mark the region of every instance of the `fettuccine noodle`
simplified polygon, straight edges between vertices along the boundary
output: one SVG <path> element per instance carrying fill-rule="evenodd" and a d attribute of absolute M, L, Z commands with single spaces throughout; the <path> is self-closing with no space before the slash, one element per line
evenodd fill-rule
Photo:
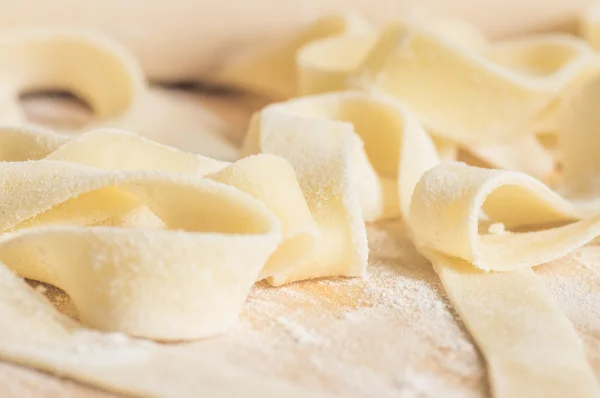
<path fill-rule="evenodd" d="M 47 306 L 10 272 L 57 286 L 69 293 L 84 325 L 103 331 L 116 331 L 156 340 L 200 339 L 220 333 L 234 323 L 254 282 L 265 279 L 273 285 L 327 276 L 365 277 L 369 258 L 365 222 L 402 217 L 416 247 L 434 266 L 451 301 L 485 357 L 494 397 L 594 397 L 600 390 L 577 335 L 548 290 L 531 268 L 568 254 L 600 235 L 600 162 L 597 158 L 600 93 L 599 58 L 587 42 L 567 35 L 542 34 L 491 43 L 467 23 L 442 19 L 420 27 L 397 21 L 378 31 L 352 14 L 323 18 L 284 46 L 237 64 L 220 75 L 221 81 L 287 98 L 254 114 L 238 161 L 230 162 L 181 151 L 121 130 L 98 128 L 74 137 L 32 128 L 0 128 L 0 228 L 0 282 L 14 287 L 0 294 L 0 303 L 18 303 L 9 317 L 16 319 L 30 306 L 39 306 L 40 319 L 57 341 L 68 342 L 70 330 L 80 327 Z M 16 34 L 0 37 L 0 51 L 10 56 L 2 72 L 8 87 L 0 122 L 19 125 L 25 121 L 17 106 L 17 95 L 24 89 L 56 86 L 70 90 L 87 100 L 99 116 L 134 132 L 143 119 L 169 121 L 176 113 L 155 114 L 148 109 L 149 91 L 134 61 L 120 50 L 92 36 Z M 10 341 L 23 344 L 22 335 L 0 332 L 0 356 L 47 369 L 61 364 L 61 350 L 43 359 L 29 351 L 11 352 Z M 120 379 L 94 379 L 94 367 L 67 370 L 72 376 L 126 392 L 147 393 Z M 540 132 L 558 137 L 558 161 L 537 138 Z M 455 161 L 462 152 L 501 170 L 476 167 Z M 591 14 L 584 20 L 586 36 L 595 46 L 596 17 Z M 543 182 L 551 181 L 560 163 L 563 178 L 551 188 Z M 50 65 L 47 69 L 17 67 L 42 63 Z M 77 58 L 83 67 L 68 61 Z"/>

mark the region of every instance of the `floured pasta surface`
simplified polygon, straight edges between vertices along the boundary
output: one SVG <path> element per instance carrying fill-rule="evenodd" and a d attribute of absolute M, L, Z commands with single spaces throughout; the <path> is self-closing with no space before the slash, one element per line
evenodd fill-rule
<path fill-rule="evenodd" d="M 494 397 L 595 397 L 600 390 L 577 334 L 544 283 L 530 268 L 570 253 L 600 235 L 600 216 L 597 111 L 600 101 L 599 57 L 585 40 L 563 34 L 540 34 L 491 43 L 469 24 L 445 19 L 418 27 L 399 21 L 377 29 L 350 14 L 322 19 L 287 45 L 240 63 L 220 77 L 225 82 L 293 99 L 268 105 L 252 118 L 239 159 L 221 155 L 219 160 L 172 148 L 122 130 L 99 128 L 71 137 L 32 127 L 10 127 L 24 122 L 18 109 L 7 105 L 0 134 L 0 263 L 0 283 L 11 287 L 1 291 L 0 302 L 10 319 L 24 326 L 27 312 L 35 312 L 40 334 L 32 336 L 3 331 L 0 356 L 44 369 L 62 369 L 70 376 L 114 390 L 150 396 L 170 396 L 166 391 L 155 392 L 90 363 L 79 368 L 67 363 L 66 348 L 90 328 L 162 341 L 196 339 L 221 333 L 234 323 L 254 282 L 265 279 L 272 285 L 333 276 L 362 277 L 368 272 L 368 246 L 365 222 L 402 218 L 417 250 L 433 264 L 449 299 L 485 358 Z M 9 105 L 24 87 L 62 87 L 76 92 L 116 126 L 149 135 L 145 128 L 176 123 L 179 110 L 155 100 L 156 113 L 148 111 L 152 96 L 133 60 L 119 50 L 90 36 L 18 33 L 0 37 L 0 47 L 15 65 L 36 65 L 48 56 L 49 71 L 5 67 Z M 82 324 L 62 316 L 14 274 L 58 286 L 72 298 Z M 232 396 L 251 387 L 260 396 L 276 395 L 283 387 L 270 383 L 260 386 L 245 379 L 238 389 L 223 389 Z M 62 73 L 77 57 L 99 60 L 72 79 Z M 217 384 L 192 383 L 180 391 L 204 394 Z M 28 338 L 49 350 L 46 356 L 25 348 Z M 594 14 L 586 14 L 585 29 L 593 45 Z M 557 139 L 552 152 L 539 138 L 542 133 Z M 161 347 L 152 342 L 152 349 L 140 348 L 142 357 Z M 105 84 L 99 85 L 98 74 L 106 74 Z M 493 168 L 474 167 L 478 162 Z"/>
<path fill-rule="evenodd" d="M 0 33 L 0 48 L 5 60 L 0 72 L 0 78 L 3 89 L 0 116 L 0 123 L 10 125 L 29 125 L 23 110 L 19 104 L 19 96 L 31 92 L 59 90 L 68 92 L 87 103 L 94 115 L 93 120 L 75 129 L 75 133 L 99 127 L 108 127 L 132 130 L 166 144 L 177 146 L 188 151 L 200 152 L 210 156 L 226 160 L 235 160 L 238 155 L 236 149 L 220 135 L 210 129 L 215 127 L 214 116 L 192 102 L 180 98 L 175 94 L 149 86 L 136 60 L 120 46 L 96 32 L 60 31 L 39 30 L 17 30 Z"/>

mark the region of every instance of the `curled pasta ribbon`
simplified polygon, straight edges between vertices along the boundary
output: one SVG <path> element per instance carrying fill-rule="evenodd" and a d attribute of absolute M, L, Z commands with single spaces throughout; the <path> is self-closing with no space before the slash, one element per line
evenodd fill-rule
<path fill-rule="evenodd" d="M 435 146 L 414 115 L 397 101 L 381 95 L 350 91 L 301 98 L 268 106 L 255 116 L 245 142 L 245 153 L 262 153 L 278 155 L 288 160 L 294 169 L 315 220 L 323 232 L 320 244 L 312 257 L 294 269 L 298 278 L 332 275 L 361 276 L 365 273 L 368 252 L 363 220 L 370 221 L 407 214 L 413 190 L 422 173 L 438 162 Z M 343 177 L 341 184 L 332 184 L 331 176 Z M 344 153 L 344 157 L 331 157 L 331 154 Z M 313 163 L 319 158 L 319 166 Z"/>
<path fill-rule="evenodd" d="M 562 256 L 589 241 L 597 232 L 595 226 L 600 219 L 592 218 L 582 222 L 535 232 L 493 235 L 479 235 L 478 229 L 479 215 L 482 209 L 491 223 L 501 223 L 510 230 L 568 223 L 580 218 L 576 208 L 537 180 L 521 173 L 477 168 L 458 163 L 440 165 L 424 175 L 415 192 L 411 213 L 411 225 L 415 240 L 421 245 L 451 257 L 464 259 L 483 271 L 508 271 L 541 264 Z M 460 190 L 455 182 L 460 180 Z M 512 202 L 519 205 L 511 207 Z"/>
<path fill-rule="evenodd" d="M 353 147 L 353 184 L 364 218 L 370 221 L 402 214 L 418 249 L 431 260 L 443 283 L 449 296 L 486 358 L 494 392 L 497 397 L 525 397 L 540 393 L 546 396 L 593 396 L 598 387 L 576 333 L 544 285 L 529 268 L 561 256 L 582 245 L 600 233 L 600 217 L 585 218 L 585 209 L 564 199 L 537 180 L 521 173 L 477 168 L 453 162 L 440 164 L 435 145 L 413 115 L 396 100 L 376 93 L 340 92 L 304 97 L 269 106 L 256 116 L 246 140 L 246 151 L 276 154 L 290 160 L 305 191 L 303 171 L 309 166 L 310 157 L 336 137 L 346 136 Z M 571 146 L 584 145 L 595 121 L 583 113 L 596 107 L 588 98 L 582 98 L 589 108 L 573 107 L 579 111 L 570 119 L 586 125 L 587 130 L 577 126 L 565 127 L 565 134 Z M 489 222 L 512 230 L 522 228 L 545 228 L 549 225 L 569 225 L 527 233 L 499 232 L 495 235 L 479 233 L 479 214 L 484 211 Z M 321 175 L 309 174 L 308 182 L 318 187 L 323 179 Z M 585 198 L 584 191 L 569 199 Z M 590 167 L 586 177 L 591 178 L 595 173 Z M 530 325 L 545 325 L 541 330 Z M 396 200 L 398 207 L 389 206 Z"/>
<path fill-rule="evenodd" d="M 594 144 L 598 139 L 598 121 L 597 108 L 600 102 L 600 77 L 592 80 L 574 97 L 570 109 L 565 115 L 560 139 L 566 179 L 560 189 L 567 197 L 563 198 L 542 183 L 524 174 L 506 171 L 482 169 L 457 163 L 442 164 L 426 172 L 415 189 L 410 212 L 410 226 L 414 240 L 420 251 L 430 259 L 439 275 L 452 302 L 486 358 L 495 396 L 568 396 L 589 397 L 597 395 L 599 387 L 575 332 L 539 279 L 529 268 L 564 256 L 600 235 L 600 205 L 597 178 L 600 167 Z M 483 211 L 491 223 L 500 223 L 510 231 L 496 234 L 479 233 L 479 215 Z M 509 232 L 529 229 L 531 232 Z"/>
<path fill-rule="evenodd" d="M 306 186 L 305 190 L 326 192 L 329 183 L 326 178 L 326 170 L 314 170 L 310 163 L 316 158 L 321 158 L 321 153 L 332 152 L 329 148 L 343 141 L 351 148 L 345 167 L 349 168 L 348 194 L 344 212 L 350 217 L 357 217 L 360 213 L 366 222 L 407 214 L 413 190 L 421 175 L 439 161 L 435 146 L 414 115 L 398 101 L 379 94 L 349 91 L 304 97 L 268 106 L 254 120 L 245 142 L 245 151 L 251 153 L 259 152 L 278 155 L 288 160 L 295 170 L 301 185 Z M 313 207 L 324 208 L 324 204 L 314 203 Z"/>
<path fill-rule="evenodd" d="M 346 35 L 323 40 L 304 47 L 298 55 L 300 93 L 308 94 L 342 89 L 350 83 L 363 89 L 380 91 L 400 99 L 413 108 L 424 125 L 435 134 L 464 144 L 507 142 L 528 130 L 537 115 L 576 77 L 592 57 L 592 51 L 584 42 L 568 36 L 554 35 L 532 36 L 488 45 L 484 50 L 476 51 L 445 39 L 434 33 L 398 22 L 390 24 L 378 35 Z M 428 94 L 435 89 L 436 95 Z"/>
<path fill-rule="evenodd" d="M 0 250 L 0 260 L 21 275 L 61 287 L 71 296 L 83 322 L 101 330 L 114 330 L 155 339 L 172 340 L 206 337 L 223 331 L 234 322 L 251 287 L 257 279 L 277 277 L 284 280 L 297 264 L 292 259 L 309 256 L 320 235 L 290 165 L 283 159 L 267 155 L 249 157 L 232 164 L 181 152 L 134 135 L 112 130 L 94 131 L 74 139 L 47 132 L 3 129 L 0 136 L 3 157 L 0 202 L 2 206 Z"/>
<path fill-rule="evenodd" d="M 424 255 L 431 260 L 451 301 L 481 350 L 488 364 L 488 371 L 495 397 L 562 396 L 593 397 L 599 389 L 578 336 L 547 289 L 530 267 L 561 257 L 588 242 L 600 233 L 600 220 L 598 216 L 576 222 L 581 215 L 577 208 L 537 180 L 521 173 L 484 169 L 453 163 L 440 165 L 425 173 L 415 190 L 410 211 L 410 226 L 415 244 Z M 546 228 L 550 225 L 564 225 L 559 227 L 523 233 L 478 234 L 478 216 L 482 209 L 492 223 L 501 223 L 509 230 Z"/>
<path fill-rule="evenodd" d="M 125 51 L 113 43 L 97 35 L 56 31 L 51 34 L 46 31 L 39 31 L 11 31 L 0 35 L 0 51 L 5 61 L 0 69 L 1 81 L 3 92 L 3 104 L 0 119 L 5 124 L 20 124 L 26 119 L 18 105 L 18 97 L 23 91 L 59 89 L 67 90 L 87 101 L 99 118 L 110 119 L 121 117 L 132 109 L 133 104 L 142 96 L 146 88 L 142 72 L 133 58 Z"/>
<path fill-rule="evenodd" d="M 117 44 L 97 34 L 65 31 L 27 30 L 15 30 L 0 34 L 0 53 L 5 61 L 0 68 L 0 86 L 2 90 L 0 97 L 0 124 L 5 125 L 20 125 L 29 124 L 18 102 L 20 94 L 31 91 L 65 90 L 85 100 L 90 106 L 94 114 L 94 120 L 85 129 L 108 126 L 134 131 L 164 142 L 177 143 L 176 139 L 164 135 L 164 130 L 170 130 L 172 134 L 183 133 L 187 135 L 202 133 L 197 143 L 188 138 L 180 144 L 187 150 L 195 150 L 228 160 L 237 159 L 237 151 L 221 137 L 204 129 L 202 117 L 197 115 L 201 110 L 159 90 L 148 88 L 143 73 L 134 58 Z"/>
<path fill-rule="evenodd" d="M 138 173 L 102 173 L 85 167 L 41 160 L 36 162 L 5 164 L 0 167 L 5 178 L 13 182 L 2 191 L 39 204 L 39 220 L 32 220 L 26 223 L 29 228 L 23 230 L 4 219 L 5 231 L 16 227 L 16 232 L 5 234 L 0 244 L 0 260 L 23 276 L 53 284 L 65 290 L 71 296 L 84 324 L 103 330 L 123 331 L 129 334 L 163 340 L 198 338 L 220 333 L 233 324 L 250 289 L 262 267 L 277 244 L 279 237 L 278 225 L 274 217 L 261 206 L 248 202 L 246 195 L 209 180 L 190 182 Z M 105 223 L 112 225 L 114 218 L 136 226 L 130 228 L 100 227 L 88 226 Z M 130 214 L 139 202 L 147 206 L 151 213 Z M 5 197 L 6 208 L 22 208 Z M 86 228 L 71 227 L 71 225 L 89 224 Z M 28 191 L 16 189 L 18 183 Z M 233 254 L 230 247 L 238 248 Z"/>
<path fill-rule="evenodd" d="M 347 33 L 359 33 L 368 31 L 370 27 L 362 18 L 352 13 L 330 15 L 320 19 L 296 35 L 273 48 L 259 50 L 258 54 L 246 54 L 243 58 L 229 64 L 214 77 L 220 82 L 246 89 L 267 94 L 277 98 L 284 98 L 291 97 L 297 94 L 296 59 L 296 53 L 303 46 L 315 40 Z"/>
<path fill-rule="evenodd" d="M 455 160 L 459 145 L 488 165 L 525 172 L 541 179 L 546 179 L 553 172 L 554 162 L 531 132 L 556 133 L 558 126 L 557 116 L 562 101 L 558 95 L 565 91 L 570 91 L 592 76 L 598 65 L 587 46 L 576 39 L 555 35 L 537 36 L 524 40 L 513 40 L 496 44 L 490 44 L 479 31 L 463 21 L 444 18 L 431 21 L 423 25 L 422 30 L 408 33 L 393 24 L 379 36 L 364 23 L 346 23 L 347 29 L 336 30 L 332 35 L 311 35 L 316 26 L 331 25 L 350 20 L 348 16 L 331 16 L 321 21 L 301 35 L 302 40 L 290 40 L 284 48 L 267 54 L 257 54 L 246 63 L 242 63 L 233 75 L 222 81 L 263 92 L 274 93 L 270 86 L 286 88 L 275 96 L 291 96 L 298 91 L 303 94 L 342 90 L 350 86 L 368 90 L 375 89 L 384 91 L 395 74 L 388 71 L 405 64 L 403 53 L 412 62 L 413 44 L 418 47 L 422 58 L 437 58 L 439 53 L 459 66 L 448 69 L 446 65 L 437 65 L 444 72 L 429 71 L 438 78 L 445 78 L 447 96 L 441 99 L 443 106 L 437 107 L 424 89 L 413 90 L 414 98 L 398 93 L 402 100 L 411 99 L 417 104 L 417 108 L 438 119 L 441 129 L 429 128 L 443 159 Z M 485 112 L 471 112 L 473 107 L 464 105 L 465 97 L 478 105 L 485 104 Z M 523 112 L 520 106 L 513 105 L 532 98 L 531 112 Z M 466 123 L 473 118 L 473 114 L 481 115 L 468 131 L 455 121 Z M 433 42 L 427 49 L 415 42 L 424 37 Z M 489 102 L 498 92 L 506 94 L 492 107 Z M 401 38 L 405 34 L 416 38 L 409 43 Z M 419 65 L 415 73 L 425 73 L 423 65 Z M 260 78 L 248 64 L 252 64 L 261 73 Z M 513 129 L 507 121 L 509 116 L 515 120 Z M 512 140 L 504 134 L 507 127 L 511 132 Z M 399 84 L 404 89 L 413 86 L 403 83 Z M 376 77 L 386 75 L 385 83 Z M 419 81 L 419 76 L 413 76 L 412 82 Z M 465 80 L 469 80 L 468 85 L 461 85 Z M 497 109 L 491 115 L 488 109 Z M 489 128 L 497 132 L 488 134 Z M 279 60 L 272 63 L 272 56 Z M 458 89 L 471 93 L 466 95 Z M 448 135 L 448 125 L 452 130 Z"/>

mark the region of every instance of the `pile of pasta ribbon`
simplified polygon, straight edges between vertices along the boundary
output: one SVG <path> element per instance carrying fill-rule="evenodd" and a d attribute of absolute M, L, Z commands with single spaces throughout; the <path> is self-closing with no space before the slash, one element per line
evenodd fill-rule
<path fill-rule="evenodd" d="M 418 250 L 433 263 L 450 300 L 485 357 L 494 397 L 597 397 L 599 387 L 574 328 L 531 268 L 565 255 L 600 235 L 600 161 L 595 151 L 599 148 L 600 60 L 590 45 L 581 39 L 561 34 L 542 34 L 489 43 L 477 30 L 460 21 L 438 20 L 420 26 L 395 21 L 379 31 L 352 14 L 326 17 L 287 43 L 222 72 L 220 81 L 282 97 L 253 116 L 239 161 L 228 162 L 181 151 L 124 131 L 102 127 L 110 119 L 123 129 L 135 131 L 138 118 L 146 118 L 149 126 L 157 116 L 143 106 L 150 92 L 134 62 L 116 46 L 88 35 L 22 33 L 0 37 L 0 51 L 10 55 L 0 70 L 8 94 L 0 115 L 0 182 L 0 262 L 21 276 L 58 286 L 70 295 L 85 326 L 159 340 L 195 339 L 222 333 L 235 321 L 254 282 L 265 279 L 274 286 L 317 277 L 366 275 L 368 250 L 365 222 L 402 217 Z M 72 137 L 32 127 L 9 127 L 24 122 L 14 99 L 21 90 L 48 86 L 68 89 L 87 99 L 100 119 L 91 131 Z M 455 161 L 468 155 L 469 163 L 489 166 L 484 168 Z M 595 21 L 584 20 L 591 38 Z M 3 279 L 17 277 L 2 270 Z M 543 181 L 555 183 L 552 190 Z"/>

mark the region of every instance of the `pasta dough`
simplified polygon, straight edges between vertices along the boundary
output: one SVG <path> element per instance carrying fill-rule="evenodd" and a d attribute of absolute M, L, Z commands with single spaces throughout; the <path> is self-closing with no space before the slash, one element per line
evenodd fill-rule
<path fill-rule="evenodd" d="M 365 21 L 355 14 L 349 13 L 348 14 L 334 15 L 322 18 L 308 27 L 304 31 L 275 48 L 266 49 L 258 56 L 251 54 L 247 55 L 245 59 L 233 60 L 221 71 L 217 75 L 218 80 L 227 84 L 268 94 L 275 97 L 290 97 L 297 93 L 295 59 L 297 51 L 303 46 L 315 40 L 347 33 L 358 33 L 368 31 L 369 27 Z"/>
<path fill-rule="evenodd" d="M 526 131 L 534 117 L 538 114 L 581 72 L 592 56 L 592 51 L 585 43 L 567 36 L 552 35 L 518 39 L 495 44 L 481 54 L 421 29 L 400 23 L 390 24 L 380 35 L 353 36 L 349 35 L 318 42 L 303 48 L 299 55 L 300 93 L 312 93 L 343 89 L 350 78 L 354 85 L 362 85 L 401 99 L 414 109 L 425 127 L 437 135 L 465 144 L 507 142 Z M 338 76 L 335 81 L 343 82 L 343 86 L 321 86 L 322 74 L 329 75 L 333 73 Z M 320 62 L 338 63 L 328 67 Z M 428 95 L 434 89 L 437 95 Z"/>
<path fill-rule="evenodd" d="M 46 356 L 24 348 L 28 339 L 8 330 L 0 345 L 0 356 L 44 368 L 63 367 L 70 375 L 124 392 L 151 395 L 155 393 L 92 364 L 77 370 L 64 347 L 97 334 L 60 315 L 1 264 L 24 276 L 59 286 L 70 294 L 84 324 L 103 331 L 116 331 L 157 340 L 195 339 L 224 332 L 235 320 L 254 281 L 266 279 L 273 285 L 326 276 L 365 276 L 368 256 L 365 222 L 402 216 L 419 251 L 433 263 L 450 299 L 485 356 L 495 397 L 561 396 L 594 397 L 600 390 L 576 334 L 548 291 L 530 268 L 568 253 L 599 235 L 597 164 L 594 148 L 600 78 L 591 78 L 598 62 L 588 44 L 568 36 L 542 35 L 491 44 L 468 25 L 449 20 L 421 28 L 398 22 L 376 34 L 369 28 L 357 36 L 354 28 L 362 24 L 346 16 L 324 19 L 287 47 L 233 70 L 226 78 L 292 96 L 297 81 L 301 92 L 315 94 L 267 106 L 253 117 L 242 153 L 247 156 L 232 163 L 183 152 L 119 130 L 98 129 L 73 138 L 35 129 L 0 129 L 0 227 L 0 283 L 12 287 L 0 295 L 11 320 L 32 312 L 49 334 L 28 338 L 51 352 Z M 99 54 L 131 87 L 122 98 L 104 101 L 103 91 L 86 85 L 89 75 L 71 88 L 120 124 L 137 127 L 150 96 L 139 74 L 122 58 L 83 39 L 83 48 L 71 50 L 72 37 L 52 36 L 51 60 L 63 46 L 78 55 Z M 554 170 L 554 162 L 533 135 L 543 124 L 558 133 L 565 178 L 557 193 L 533 177 L 514 171 L 483 169 L 451 161 L 459 147 L 493 165 L 521 170 L 543 179 Z M 42 80 L 36 71 L 15 85 L 12 95 L 30 84 L 61 84 L 61 72 Z M 16 36 L 28 57 L 46 54 L 29 48 L 37 42 L 28 36 Z M 129 357 L 154 358 L 154 342 Z M 199 392 L 197 383 L 180 390 L 189 395 Z M 280 387 L 270 384 L 259 391 L 273 395 Z M 15 62 L 33 62 L 15 51 Z M 299 66 L 297 77 L 292 69 L 294 53 Z M 163 115 L 167 121 L 177 114 L 168 110 Z M 22 118 L 8 108 L 7 118 Z M 524 161 L 515 155 L 520 152 L 532 157 Z"/>
<path fill-rule="evenodd" d="M 135 396 L 176 398 L 215 395 L 234 398 L 250 393 L 263 397 L 303 397 L 307 395 L 326 398 L 326 394 L 299 388 L 288 384 L 255 376 L 214 358 L 202 361 L 195 360 L 174 349 L 168 349 L 150 341 L 131 339 L 120 333 L 101 333 L 81 327 L 72 320 L 57 311 L 45 298 L 2 265 L 0 269 L 0 324 L 2 328 L 0 343 L 0 351 L 3 359 L 44 370 L 63 376 L 67 376 L 114 392 Z"/>
<path fill-rule="evenodd" d="M 312 0 L 285 2 L 274 0 L 256 0 L 250 4 L 229 0 L 211 3 L 198 3 L 187 0 L 177 0 L 168 3 L 158 0 L 148 0 L 141 9 L 118 0 L 51 0 L 41 3 L 36 0 L 8 0 L 0 4 L 0 25 L 1 29 L 26 28 L 41 26 L 99 30 L 125 46 L 140 60 L 146 74 L 152 79 L 167 81 L 204 80 L 236 60 L 238 55 L 249 48 L 268 47 L 282 38 L 288 37 L 320 16 L 350 8 L 361 12 L 379 24 L 391 18 L 409 14 L 422 19 L 433 12 L 447 13 L 469 19 L 496 37 L 515 34 L 536 29 L 546 29 L 571 23 L 588 0 L 531 0 L 525 4 L 519 0 L 511 0 L 492 5 L 462 0 L 450 3 L 428 0 L 401 0 L 393 2 L 386 0 Z M 134 21 L 127 24 L 122 21 Z"/>
<path fill-rule="evenodd" d="M 406 216 L 414 187 L 422 174 L 438 162 L 435 146 L 414 115 L 399 102 L 384 96 L 357 91 L 309 96 L 269 106 L 260 113 L 260 120 L 252 125 L 245 141 L 245 152 L 260 152 L 278 155 L 287 159 L 295 169 L 300 183 L 308 185 L 304 190 L 319 191 L 330 184 L 322 174 L 316 175 L 307 174 L 311 170 L 310 163 L 317 157 L 314 151 L 335 152 L 328 148 L 328 141 L 333 137 L 345 136 L 347 141 L 352 147 L 350 193 L 355 193 L 358 210 L 347 208 L 349 218 L 361 213 L 364 220 L 371 221 L 397 216 L 401 213 Z M 320 203 L 313 206 L 324 208 Z"/>
<path fill-rule="evenodd" d="M 206 110 L 159 89 L 149 88 L 138 64 L 123 48 L 98 34 L 55 30 L 16 30 L 0 34 L 0 51 L 6 59 L 0 70 L 0 83 L 3 92 L 1 100 L 0 123 L 11 125 L 30 125 L 18 102 L 20 95 L 28 91 L 65 90 L 86 101 L 94 112 L 95 120 L 84 129 L 98 127 L 111 127 L 132 130 L 164 143 L 177 145 L 184 150 L 201 152 L 207 155 L 233 161 L 238 157 L 237 150 L 222 137 L 203 127 L 210 117 Z M 164 131 L 169 129 L 169 136 Z"/>
<path fill-rule="evenodd" d="M 589 241 L 598 234 L 596 216 L 571 225 L 594 210 L 593 203 L 572 205 L 533 178 L 517 173 L 487 170 L 452 164 L 438 166 L 421 177 L 421 168 L 411 159 L 406 166 L 420 182 L 412 195 L 412 186 L 397 182 L 410 193 L 398 196 L 400 203 L 414 203 L 403 212 L 418 247 L 434 264 L 450 297 L 487 359 L 495 396 L 595 396 L 598 385 L 572 328 L 545 288 L 528 268 L 559 257 Z M 393 24 L 378 37 L 345 35 L 319 41 L 302 48 L 298 56 L 301 90 L 312 92 L 338 90 L 350 86 L 373 92 L 384 92 L 408 102 L 437 139 L 438 148 L 452 148 L 451 140 L 470 149 L 475 155 L 509 168 L 522 169 L 540 177 L 548 176 L 554 163 L 530 134 L 525 134 L 543 111 L 555 118 L 562 106 L 555 104 L 559 95 L 574 91 L 588 80 L 596 60 L 584 43 L 565 37 L 543 36 L 497 44 L 487 51 L 480 40 L 468 42 L 469 33 L 456 36 L 454 44 L 442 40 L 438 35 L 400 24 Z M 304 125 L 304 133 L 317 129 L 299 118 L 322 118 L 321 131 L 333 130 L 334 120 L 350 121 L 365 141 L 367 154 L 374 141 L 384 143 L 371 152 L 371 158 L 383 162 L 397 157 L 387 155 L 390 147 L 396 148 L 394 137 L 385 130 L 394 123 L 378 121 L 372 104 L 367 108 L 374 113 L 363 115 L 359 106 L 347 104 L 349 93 L 335 93 L 326 101 L 319 97 L 308 97 L 269 107 L 262 113 L 263 117 L 274 109 L 297 114 L 299 120 L 282 122 L 280 136 L 293 125 Z M 566 189 L 571 191 L 578 180 L 588 190 L 595 186 L 590 177 L 595 169 L 589 138 L 595 125 L 595 88 L 572 106 L 581 114 L 574 115 L 575 126 L 563 126 L 565 176 L 576 173 Z M 482 209 L 490 223 L 498 223 L 509 229 L 528 227 L 539 228 L 565 223 L 569 225 L 527 234 L 508 233 L 479 235 L 478 219 Z M 362 204 L 363 214 L 368 221 L 381 217 L 384 200 L 379 199 L 378 212 L 371 209 L 365 200 Z M 382 185 L 369 187 L 370 175 L 359 172 L 361 184 L 357 184 L 358 192 L 366 185 L 368 192 L 383 192 Z M 412 149 L 428 161 L 427 169 L 438 162 L 417 144 Z M 516 156 L 519 150 L 531 157 L 523 163 Z M 436 87 L 436 95 L 423 87 L 424 82 Z M 287 158 L 294 157 L 290 150 L 277 153 Z M 529 325 L 545 325 L 547 332 Z M 500 329 L 506 337 L 498 338 L 495 331 Z M 469 270 L 470 263 L 482 271 Z M 493 98 L 475 97 L 494 93 Z M 369 197 L 377 204 L 379 195 Z M 450 101 L 452 94 L 461 101 Z M 357 170 L 370 170 L 360 165 Z M 274 151 L 265 146 L 262 151 Z"/>
<path fill-rule="evenodd" d="M 220 332 L 233 322 L 246 295 L 279 240 L 279 225 L 271 213 L 235 189 L 191 175 L 185 178 L 162 171 L 147 171 L 142 160 L 151 159 L 148 152 L 138 146 L 138 156 L 129 156 L 121 171 L 100 170 L 77 163 L 74 157 L 98 148 L 98 140 L 111 141 L 111 148 L 95 158 L 85 158 L 86 163 L 99 167 L 108 160 L 114 169 L 119 144 L 126 148 L 134 136 L 120 140 L 112 134 L 92 133 L 77 140 L 74 149 L 67 143 L 44 159 L 2 163 L 3 235 L 1 261 L 22 275 L 59 286 L 71 295 L 84 323 L 103 330 L 115 330 L 157 339 L 196 338 Z M 130 225 L 127 229 L 99 225 Z M 240 251 L 233 253 L 228 248 L 238 246 Z M 156 248 L 156 253 L 148 253 L 148 247 Z M 194 168 L 210 166 L 197 163 Z M 152 143 L 154 150 L 163 149 Z"/>
<path fill-rule="evenodd" d="M 363 215 L 369 220 L 384 216 L 385 202 L 397 200 L 418 247 L 433 263 L 451 299 L 488 360 L 495 397 L 542 395 L 547 396 L 593 396 L 599 389 L 576 334 L 546 289 L 528 267 L 549 261 L 589 241 L 599 234 L 597 217 L 564 227 L 523 234 L 478 235 L 478 215 L 482 208 L 491 222 L 498 222 L 509 228 L 566 223 L 577 219 L 582 213 L 533 178 L 517 173 L 474 168 L 456 163 L 443 164 L 426 171 L 438 163 L 435 147 L 420 125 L 411 125 L 412 116 L 397 103 L 373 94 L 346 92 L 307 97 L 267 107 L 260 115 L 266 119 L 278 111 L 281 118 L 278 134 L 284 145 L 274 148 L 271 143 L 259 145 L 264 152 L 277 154 L 290 160 L 302 179 L 302 165 L 295 159 L 305 151 L 289 150 L 299 148 L 286 134 L 299 130 L 306 141 L 315 133 L 326 143 L 327 137 L 349 128 L 362 136 L 371 164 L 363 164 L 366 160 L 362 153 L 354 159 L 359 182 L 354 183 L 359 196 L 363 188 L 373 202 L 362 201 Z M 249 145 L 257 145 L 262 139 L 269 140 L 271 132 L 252 128 L 248 136 Z M 398 181 L 397 189 L 383 190 L 386 175 Z M 500 329 L 507 337 L 500 339 L 495 333 Z M 489 274 L 470 268 L 497 272 Z M 545 325 L 543 329 L 529 325 Z M 576 379 L 577 389 L 571 386 Z"/>

